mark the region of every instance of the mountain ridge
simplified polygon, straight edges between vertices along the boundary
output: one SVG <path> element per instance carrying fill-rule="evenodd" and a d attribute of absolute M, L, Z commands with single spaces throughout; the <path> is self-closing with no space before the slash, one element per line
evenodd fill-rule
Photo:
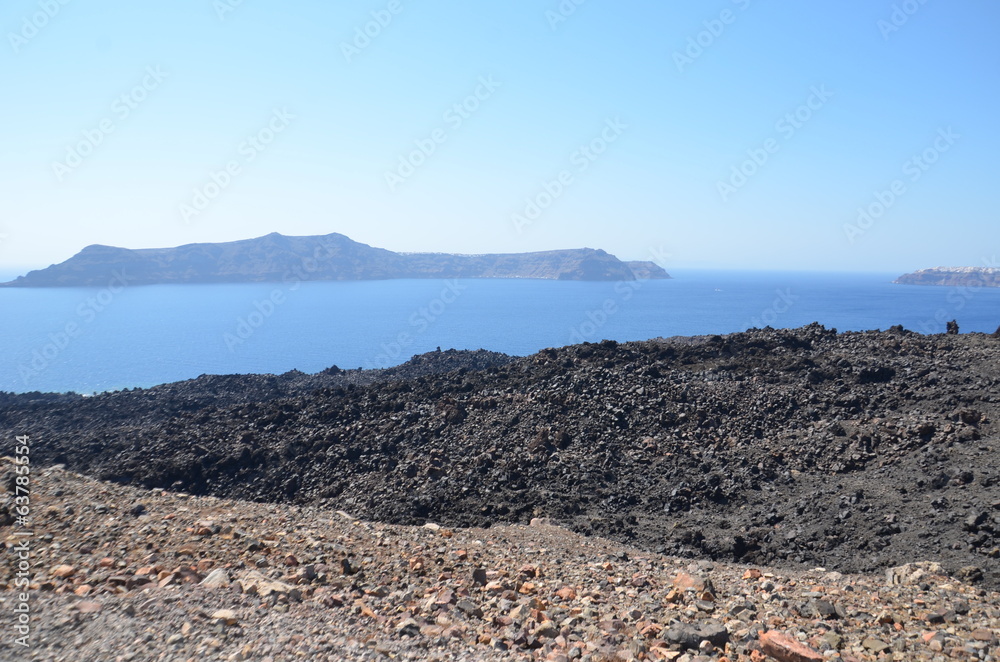
<path fill-rule="evenodd" d="M 603 250 L 586 248 L 519 253 L 468 255 L 441 253 L 399 253 L 357 242 L 339 233 L 314 236 L 286 236 L 275 232 L 261 237 L 228 242 L 195 243 L 169 248 L 132 249 L 98 244 L 89 245 L 67 260 L 27 274 L 7 283 L 0 283 L 0 287 L 49 287 L 104 286 L 114 278 L 136 285 L 190 283 L 281 282 L 290 280 L 376 280 L 414 278 L 529 278 L 563 280 L 615 281 L 644 278 L 669 279 L 669 274 L 653 262 L 624 262 Z"/>

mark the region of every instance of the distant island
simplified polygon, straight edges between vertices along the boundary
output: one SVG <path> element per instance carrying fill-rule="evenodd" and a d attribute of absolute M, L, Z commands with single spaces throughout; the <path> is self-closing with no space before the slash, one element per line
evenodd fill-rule
<path fill-rule="evenodd" d="M 71 287 L 104 286 L 118 273 L 132 285 L 203 283 L 279 282 L 293 280 L 368 280 L 446 278 L 543 279 L 589 281 L 630 281 L 640 279 L 670 279 L 669 274 L 653 262 L 624 262 L 603 250 L 587 248 L 526 253 L 470 255 L 435 253 L 399 253 L 362 244 L 337 233 L 320 236 L 288 236 L 272 233 L 262 237 L 231 242 L 191 244 L 173 248 L 151 249 L 131 249 L 100 245 L 88 246 L 66 261 L 27 274 L 7 283 L 0 283 L 0 287 Z"/>
<path fill-rule="evenodd" d="M 937 267 L 925 269 L 902 275 L 893 282 L 897 284 L 949 286 L 980 287 L 1000 287 L 1000 268 L 988 267 Z"/>

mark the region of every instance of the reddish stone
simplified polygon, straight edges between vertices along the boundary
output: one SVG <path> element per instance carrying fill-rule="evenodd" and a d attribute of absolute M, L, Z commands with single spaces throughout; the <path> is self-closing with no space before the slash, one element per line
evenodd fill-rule
<path fill-rule="evenodd" d="M 67 578 L 73 575 L 76 571 L 74 567 L 65 564 L 54 567 L 51 572 L 52 576 L 63 579 Z"/>
<path fill-rule="evenodd" d="M 679 589 L 684 590 L 694 589 L 697 592 L 704 592 L 709 585 L 703 577 L 690 574 L 682 571 L 677 574 L 673 581 L 673 586 Z"/>
<path fill-rule="evenodd" d="M 575 590 L 570 587 L 563 587 L 556 591 L 554 594 L 563 600 L 567 601 L 576 599 L 577 595 Z"/>
<path fill-rule="evenodd" d="M 774 630 L 761 634 L 760 639 L 763 652 L 781 662 L 823 662 L 824 658 L 820 652 Z"/>

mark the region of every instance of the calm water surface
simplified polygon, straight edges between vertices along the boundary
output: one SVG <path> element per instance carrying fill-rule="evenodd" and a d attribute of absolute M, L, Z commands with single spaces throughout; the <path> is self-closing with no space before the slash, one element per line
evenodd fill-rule
<path fill-rule="evenodd" d="M 795 327 L 816 321 L 839 330 L 884 329 L 896 324 L 921 332 L 943 332 L 945 320 L 958 319 L 962 331 L 994 332 L 1000 324 L 1000 289 L 966 289 L 891 285 L 894 274 L 685 271 L 672 272 L 674 280 L 627 283 L 559 282 L 535 280 L 413 280 L 280 284 L 175 285 L 107 288 L 0 289 L 0 391 L 73 391 L 85 393 L 177 381 L 208 373 L 279 373 L 294 369 L 312 373 L 336 364 L 343 368 L 387 367 L 436 348 L 488 349 L 522 356 L 547 347 L 608 338 L 623 341 L 675 335 L 720 334 L 764 326 Z"/>

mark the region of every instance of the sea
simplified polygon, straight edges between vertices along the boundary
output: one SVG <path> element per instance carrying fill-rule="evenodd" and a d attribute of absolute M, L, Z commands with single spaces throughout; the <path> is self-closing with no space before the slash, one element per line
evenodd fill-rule
<path fill-rule="evenodd" d="M 190 379 L 205 374 L 316 372 L 335 365 L 344 369 L 389 367 L 434 349 L 483 349 L 523 356 L 545 348 L 608 339 L 626 341 L 683 335 L 725 334 L 757 327 L 792 328 L 815 322 L 843 331 L 885 329 L 897 324 L 921 333 L 943 333 L 948 320 L 957 319 L 961 332 L 994 332 L 1000 325 L 1000 289 L 893 285 L 894 273 L 766 272 L 671 270 L 672 279 L 624 282 L 594 282 L 534 280 L 410 280 L 137 286 L 113 281 L 100 288 L 0 288 L 0 391 L 96 393 Z M 0 272 L 0 281 L 20 275 Z"/>

